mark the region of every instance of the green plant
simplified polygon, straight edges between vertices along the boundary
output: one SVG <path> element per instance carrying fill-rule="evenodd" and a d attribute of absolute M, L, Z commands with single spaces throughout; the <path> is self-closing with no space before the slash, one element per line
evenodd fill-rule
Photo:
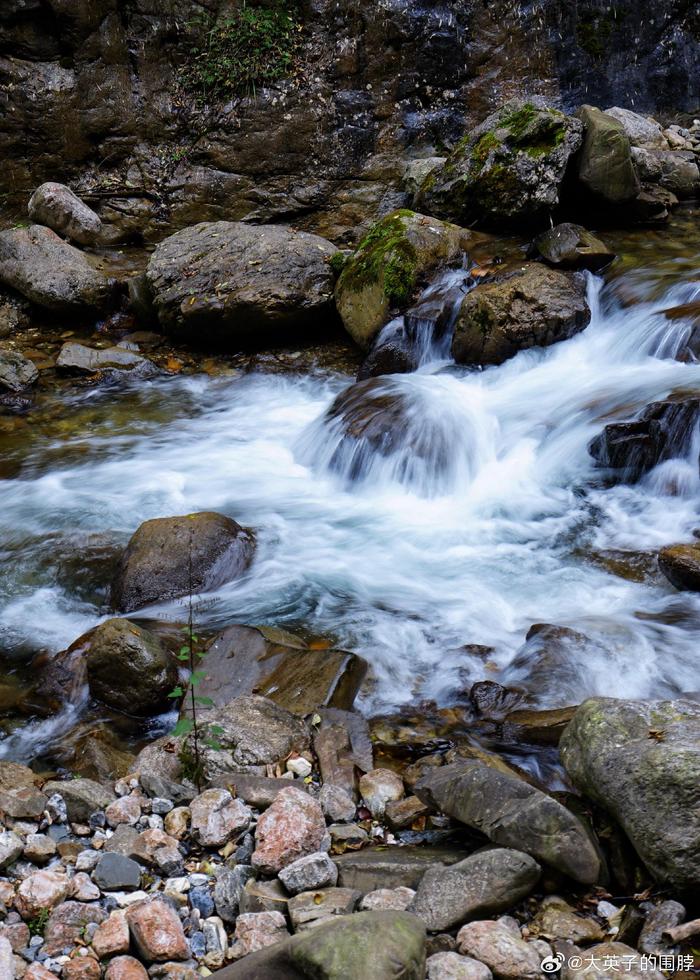
<path fill-rule="evenodd" d="M 28 926 L 32 936 L 39 936 L 43 937 L 45 932 L 50 913 L 49 909 L 45 907 L 42 907 L 33 918 L 28 921 Z"/>
<path fill-rule="evenodd" d="M 257 87 L 268 85 L 290 75 L 301 26 L 295 0 L 275 0 L 264 7 L 252 6 L 244 0 L 240 6 L 223 18 L 199 26 L 201 41 L 190 48 L 190 58 L 180 72 L 183 85 L 203 102 L 239 95 L 254 93 Z"/>
<path fill-rule="evenodd" d="M 177 653 L 178 660 L 187 664 L 190 672 L 189 679 L 189 716 L 180 718 L 172 732 L 174 736 L 183 737 L 179 755 L 184 776 L 192 781 L 201 793 L 203 783 L 204 771 L 202 756 L 202 746 L 220 750 L 221 746 L 215 739 L 223 732 L 221 726 L 211 723 L 201 724 L 198 715 L 198 706 L 209 707 L 213 706 L 213 700 L 209 697 L 195 694 L 205 675 L 204 670 L 196 669 L 206 655 L 206 651 L 201 645 L 194 628 L 193 580 L 192 554 L 193 550 L 192 531 L 190 528 L 188 554 L 188 616 L 187 625 L 182 629 L 186 640 Z M 185 691 L 179 683 L 167 696 L 177 701 L 185 697 Z"/>

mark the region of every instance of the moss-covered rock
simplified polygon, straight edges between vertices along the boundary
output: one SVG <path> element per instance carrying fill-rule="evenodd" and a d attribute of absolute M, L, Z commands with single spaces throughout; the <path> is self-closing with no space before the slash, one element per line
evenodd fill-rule
<path fill-rule="evenodd" d="M 681 888 L 696 889 L 700 886 L 700 809 L 698 805 L 698 788 L 700 784 L 700 705 L 691 700 L 650 701 L 592 698 L 582 704 L 561 739 L 560 752 L 567 771 L 579 789 L 610 812 L 621 825 L 642 861 L 659 881 Z"/>
<path fill-rule="evenodd" d="M 481 365 L 500 364 L 521 350 L 535 346 L 545 346 L 566 339 L 584 328 L 590 320 L 590 310 L 585 298 L 585 286 L 581 277 L 545 267 L 538 263 L 527 263 L 518 270 L 478 286 L 465 297 L 455 327 L 452 349 L 453 356 L 458 363 Z"/>
<path fill-rule="evenodd" d="M 418 192 L 416 206 L 428 213 L 459 222 L 479 221 L 488 225 L 498 225 L 509 222 L 537 223 L 542 221 L 558 203 L 560 187 L 569 157 L 581 146 L 582 128 L 580 121 L 548 106 L 540 99 L 511 100 L 460 141 L 442 167 L 429 174 Z"/>
<path fill-rule="evenodd" d="M 367 349 L 387 320 L 391 310 L 406 307 L 420 284 L 425 282 L 429 273 L 441 265 L 457 264 L 462 261 L 470 236 L 469 232 L 461 228 L 409 210 L 397 210 L 377 222 L 360 243 L 354 255 L 344 266 L 336 286 L 336 303 L 345 327 L 358 345 Z"/>
<path fill-rule="evenodd" d="M 586 191 L 599 203 L 617 205 L 632 201 L 640 193 L 640 183 L 632 161 L 630 141 L 623 125 L 619 120 L 592 106 L 581 106 L 578 114 L 584 126 L 584 136 L 583 145 L 577 161 L 576 177 Z"/>

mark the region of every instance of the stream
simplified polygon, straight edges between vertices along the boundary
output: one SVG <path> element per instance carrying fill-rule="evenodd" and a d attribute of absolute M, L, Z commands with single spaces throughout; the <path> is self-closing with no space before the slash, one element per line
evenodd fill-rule
<path fill-rule="evenodd" d="M 0 588 L 0 649 L 8 683 L 37 650 L 58 651 L 108 615 L 100 555 L 124 544 L 139 524 L 149 518 L 201 510 L 218 510 L 257 530 L 257 557 L 246 577 L 203 598 L 196 610 L 200 626 L 213 629 L 234 622 L 280 624 L 329 636 L 369 660 L 371 672 L 357 704 L 371 714 L 430 698 L 442 704 L 484 677 L 530 688 L 533 703 L 546 707 L 572 704 L 594 694 L 639 698 L 673 696 L 698 689 L 697 652 L 700 646 L 700 594 L 677 592 L 655 568 L 654 552 L 664 544 L 690 540 L 700 524 L 699 432 L 688 458 L 664 462 L 635 485 L 608 485 L 586 448 L 607 421 L 629 418 L 650 402 L 679 391 L 700 391 L 700 364 L 675 360 L 691 324 L 665 318 L 662 310 L 700 299 L 697 223 L 687 221 L 684 259 L 665 256 L 662 276 L 646 246 L 607 282 L 591 275 L 588 290 L 593 319 L 585 331 L 549 348 L 524 351 L 501 366 L 474 372 L 452 365 L 443 340 L 413 374 L 391 376 L 381 383 L 406 401 L 405 431 L 435 450 L 416 461 L 408 440 L 358 469 L 344 455 L 341 433 L 323 413 L 353 378 L 336 372 L 166 378 L 117 388 L 67 389 L 56 397 L 64 425 L 47 425 L 6 448 L 0 519 L 4 574 Z M 588 637 L 565 660 L 531 670 L 514 662 L 534 622 L 568 627 Z M 76 705 L 60 719 L 16 728 L 0 755 L 30 758 L 75 723 Z M 182 619 L 183 605 L 170 602 L 142 610 L 139 618 Z M 464 647 L 473 643 L 492 648 L 487 657 Z"/>

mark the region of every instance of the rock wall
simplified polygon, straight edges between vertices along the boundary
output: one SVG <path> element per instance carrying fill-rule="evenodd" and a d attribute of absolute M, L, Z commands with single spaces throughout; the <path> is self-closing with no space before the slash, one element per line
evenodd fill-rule
<path fill-rule="evenodd" d="M 698 106 L 700 16 L 691 0 L 667 0 L 652 16 L 633 0 L 612 5 L 595 0 L 494 0 L 362 0 L 303 0 L 301 41 L 293 77 L 252 95 L 203 108 L 179 83 L 198 40 L 191 24 L 199 17 L 224 17 L 233 0 L 5 0 L 0 11 L 0 191 L 9 210 L 23 211 L 28 194 L 46 178 L 70 182 L 114 229 L 115 240 L 138 234 L 157 241 L 168 231 L 202 219 L 284 220 L 342 242 L 354 240 L 366 220 L 403 203 L 402 177 L 408 160 L 441 153 L 497 105 L 512 95 L 541 94 L 568 109 L 584 101 L 651 111 L 693 112 Z"/>

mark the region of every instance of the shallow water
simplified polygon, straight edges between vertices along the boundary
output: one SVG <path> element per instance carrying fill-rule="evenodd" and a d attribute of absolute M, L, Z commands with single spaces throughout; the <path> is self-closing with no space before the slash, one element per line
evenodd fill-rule
<path fill-rule="evenodd" d="M 340 437 L 322 415 L 352 379 L 335 374 L 176 378 L 144 383 L 133 389 L 79 391 L 60 398 L 65 427 L 46 425 L 10 450 L 16 475 L 0 483 L 2 552 L 6 571 L 0 589 L 0 640 L 6 661 L 21 661 L 40 648 L 59 650 L 107 614 L 98 564 L 94 589 L 75 586 L 75 577 L 60 570 L 95 541 L 121 546 L 142 520 L 203 509 L 218 510 L 257 530 L 257 557 L 247 577 L 208 596 L 197 612 L 202 625 L 214 627 L 231 622 L 301 624 L 365 656 L 373 666 L 359 706 L 375 712 L 428 697 L 447 704 L 456 692 L 484 677 L 532 685 L 536 700 L 545 706 L 572 703 L 592 694 L 637 697 L 672 695 L 699 687 L 700 595 L 677 592 L 654 570 L 622 578 L 600 559 L 600 552 L 645 552 L 691 537 L 700 522 L 698 456 L 664 463 L 635 486 L 607 487 L 586 446 L 608 420 L 629 417 L 648 403 L 675 391 L 700 390 L 700 366 L 673 359 L 690 327 L 665 318 L 659 311 L 700 297 L 699 260 L 689 266 L 687 245 L 677 274 L 660 274 L 652 259 L 631 266 L 602 291 L 602 279 L 590 278 L 591 325 L 582 333 L 549 349 L 525 351 L 502 366 L 472 373 L 437 360 L 387 382 L 407 400 L 407 431 L 418 426 L 443 451 L 428 466 L 401 465 L 396 454 L 376 457 L 357 479 L 331 461 Z M 566 625 L 587 635 L 592 642 L 538 671 L 509 669 L 531 623 Z M 143 611 L 144 615 L 180 619 L 183 607 L 174 602 Z M 616 298 L 624 281 L 634 285 L 636 303 L 623 307 Z M 488 661 L 463 649 L 466 643 L 494 647 Z"/>

